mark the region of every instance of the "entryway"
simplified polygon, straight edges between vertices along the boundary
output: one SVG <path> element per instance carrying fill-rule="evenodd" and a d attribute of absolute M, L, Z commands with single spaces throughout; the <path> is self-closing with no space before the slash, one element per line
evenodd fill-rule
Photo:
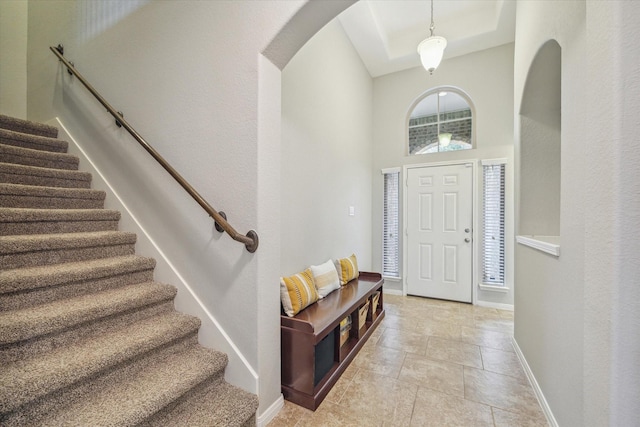
<path fill-rule="evenodd" d="M 472 303 L 473 254 L 473 163 L 467 163 L 407 168 L 407 236 L 406 253 L 407 265 L 406 294 Z"/>

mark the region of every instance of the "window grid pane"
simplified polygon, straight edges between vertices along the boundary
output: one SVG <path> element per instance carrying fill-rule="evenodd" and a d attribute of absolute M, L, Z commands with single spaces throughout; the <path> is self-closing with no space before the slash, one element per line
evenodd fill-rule
<path fill-rule="evenodd" d="M 382 257 L 383 275 L 389 277 L 400 277 L 399 260 L 399 172 L 384 173 L 383 230 L 383 252 Z"/>
<path fill-rule="evenodd" d="M 504 285 L 505 280 L 505 164 L 485 165 L 483 169 L 484 198 L 483 207 L 483 257 L 482 261 L 483 265 L 482 278 L 483 283 L 495 285 Z"/>

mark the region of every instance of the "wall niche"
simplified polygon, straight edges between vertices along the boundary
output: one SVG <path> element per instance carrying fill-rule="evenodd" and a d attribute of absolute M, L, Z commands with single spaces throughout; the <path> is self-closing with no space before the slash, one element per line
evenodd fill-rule
<path fill-rule="evenodd" d="M 559 257 L 561 192 L 561 48 L 555 40 L 550 40 L 541 47 L 533 61 L 528 74 L 520 110 L 520 170 L 518 242 Z"/>

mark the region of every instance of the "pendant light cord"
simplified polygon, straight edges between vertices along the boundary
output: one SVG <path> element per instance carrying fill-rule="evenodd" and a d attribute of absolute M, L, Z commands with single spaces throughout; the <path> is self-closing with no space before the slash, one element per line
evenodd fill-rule
<path fill-rule="evenodd" d="M 431 19 L 430 32 L 430 36 L 433 36 L 434 34 L 435 27 L 433 17 L 433 0 L 431 0 Z"/>

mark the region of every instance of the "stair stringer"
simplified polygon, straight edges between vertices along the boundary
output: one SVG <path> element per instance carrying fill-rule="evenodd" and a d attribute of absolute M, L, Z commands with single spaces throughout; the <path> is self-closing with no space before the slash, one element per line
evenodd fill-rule
<path fill-rule="evenodd" d="M 174 302 L 175 307 L 178 311 L 198 317 L 202 323 L 198 333 L 198 338 L 201 345 L 226 353 L 228 357 L 228 364 L 225 370 L 225 380 L 229 383 L 254 394 L 258 394 L 259 378 L 257 373 L 213 315 L 206 307 L 185 278 L 181 274 L 151 237 L 140 222 L 119 196 L 117 192 L 70 133 L 58 117 L 45 123 L 59 128 L 59 138 L 69 142 L 68 153 L 76 155 L 81 159 L 79 170 L 93 174 L 92 188 L 105 191 L 107 200 L 111 204 L 110 208 L 121 211 L 120 230 L 133 232 L 137 234 L 136 252 L 145 256 L 155 258 L 156 264 L 154 273 L 156 280 L 166 283 L 170 283 L 179 290 Z"/>

